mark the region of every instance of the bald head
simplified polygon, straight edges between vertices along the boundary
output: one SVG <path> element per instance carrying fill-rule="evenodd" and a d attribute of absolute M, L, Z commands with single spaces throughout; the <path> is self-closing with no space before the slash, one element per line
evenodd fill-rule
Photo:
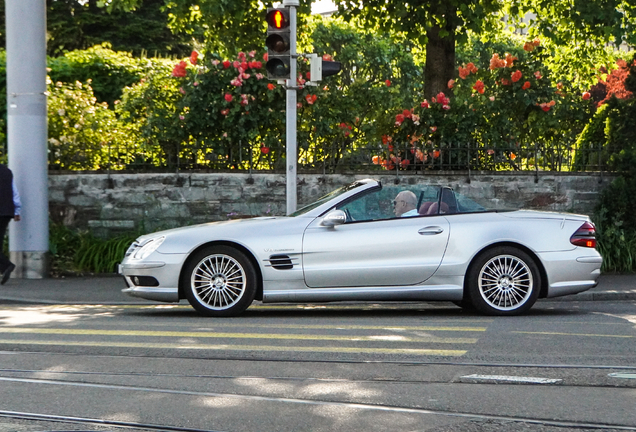
<path fill-rule="evenodd" d="M 394 212 L 396 216 L 400 216 L 405 213 L 416 208 L 417 202 L 417 198 L 415 194 L 411 191 L 401 191 L 396 197 L 394 201 Z"/>

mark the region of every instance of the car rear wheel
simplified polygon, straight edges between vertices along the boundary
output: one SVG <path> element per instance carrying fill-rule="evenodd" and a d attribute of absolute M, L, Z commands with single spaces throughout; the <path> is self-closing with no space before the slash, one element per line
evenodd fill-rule
<path fill-rule="evenodd" d="M 214 246 L 205 248 L 191 257 L 183 274 L 182 281 L 188 302 L 200 313 L 207 316 L 224 317 L 238 315 L 248 308 L 254 299 L 256 290 L 256 273 L 249 259 L 241 252 L 233 248 L 225 246 Z"/>
<path fill-rule="evenodd" d="M 526 253 L 516 248 L 505 246 L 487 250 L 475 259 L 467 274 L 469 295 L 475 308 L 480 312 L 490 315 L 517 315 L 525 312 L 530 309 L 538 297 L 541 284 L 540 273 L 534 260 Z"/>

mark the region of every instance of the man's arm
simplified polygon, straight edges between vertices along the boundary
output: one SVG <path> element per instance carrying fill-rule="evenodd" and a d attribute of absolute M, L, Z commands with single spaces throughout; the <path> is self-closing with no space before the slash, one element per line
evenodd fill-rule
<path fill-rule="evenodd" d="M 20 221 L 21 217 L 20 215 L 21 211 L 21 202 L 19 193 L 16 187 L 14 182 L 12 182 L 13 196 L 13 200 L 15 209 L 14 212 L 14 220 L 16 221 Z"/>

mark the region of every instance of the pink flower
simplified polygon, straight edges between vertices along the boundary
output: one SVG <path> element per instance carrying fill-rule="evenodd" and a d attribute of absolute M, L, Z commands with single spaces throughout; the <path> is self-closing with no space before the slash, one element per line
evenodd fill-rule
<path fill-rule="evenodd" d="M 539 72 L 541 71 L 538 71 L 534 72 L 534 74 L 536 78 L 537 79 L 541 79 L 542 77 L 541 73 Z"/>
<path fill-rule="evenodd" d="M 179 91 L 181 94 L 185 94 L 186 93 L 184 89 L 183 88 L 182 86 L 179 90 Z"/>
<path fill-rule="evenodd" d="M 229 113 L 229 109 L 223 109 L 222 111 L 221 109 L 221 114 L 225 116 L 227 116 Z"/>
<path fill-rule="evenodd" d="M 252 51 L 251 51 L 248 53 L 249 57 L 254 58 L 256 53 L 256 51 L 254 50 Z"/>
<path fill-rule="evenodd" d="M 184 120 L 186 118 L 182 115 L 180 115 L 179 118 L 180 120 Z"/>
<path fill-rule="evenodd" d="M 194 81 L 196 82 L 193 83 L 193 87 L 194 85 L 195 87 L 199 85 L 199 82 Z"/>
<path fill-rule="evenodd" d="M 430 106 L 429 102 L 426 99 L 421 103 L 421 107 L 424 108 L 430 108 Z"/>
<path fill-rule="evenodd" d="M 448 81 L 447 86 L 450 89 L 452 89 L 455 83 L 455 80 L 452 79 Z"/>
<path fill-rule="evenodd" d="M 442 104 L 448 105 L 450 103 L 450 99 L 446 97 L 446 95 L 442 92 L 441 92 L 437 95 L 436 100 L 437 98 L 436 102 Z"/>
<path fill-rule="evenodd" d="M 232 94 L 226 93 L 224 97 L 227 103 L 228 102 L 232 102 L 233 98 Z"/>
<path fill-rule="evenodd" d="M 242 60 L 246 58 L 246 54 L 243 52 L 239 52 L 238 55 L 238 59 Z"/>
<path fill-rule="evenodd" d="M 216 66 L 221 63 L 220 62 L 218 59 L 217 59 L 216 59 L 212 61 L 212 63 L 215 67 Z"/>
<path fill-rule="evenodd" d="M 449 110 L 451 109 L 450 105 L 445 104 L 441 107 L 445 110 Z"/>
<path fill-rule="evenodd" d="M 495 101 L 495 96 L 490 96 L 489 99 L 492 103 L 493 102 Z"/>

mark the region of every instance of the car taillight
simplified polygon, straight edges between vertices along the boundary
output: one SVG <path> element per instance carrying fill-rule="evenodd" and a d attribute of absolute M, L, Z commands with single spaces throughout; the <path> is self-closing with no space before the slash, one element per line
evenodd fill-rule
<path fill-rule="evenodd" d="M 593 224 L 589 222 L 585 222 L 572 236 L 570 239 L 571 244 L 578 246 L 584 247 L 595 248 L 597 243 L 595 236 L 595 228 Z"/>

